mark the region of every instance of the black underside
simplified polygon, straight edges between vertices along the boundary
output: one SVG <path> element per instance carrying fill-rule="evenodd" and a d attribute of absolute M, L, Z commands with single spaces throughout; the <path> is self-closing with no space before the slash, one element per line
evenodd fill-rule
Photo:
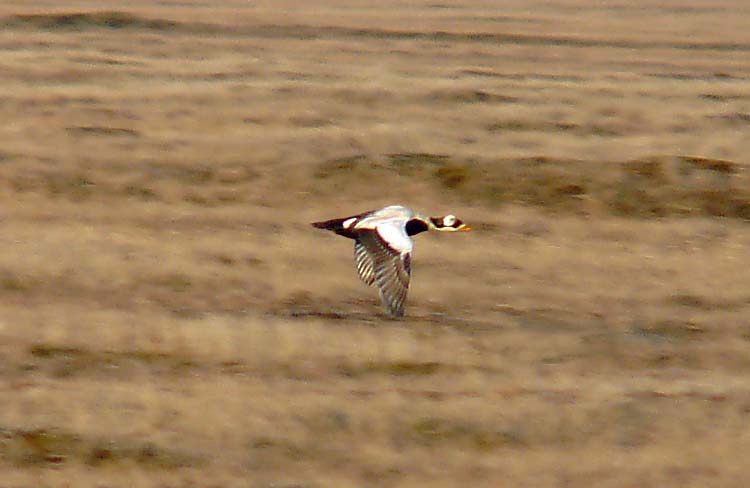
<path fill-rule="evenodd" d="M 407 222 L 405 226 L 407 235 L 412 236 L 416 235 L 423 232 L 428 231 L 428 225 L 423 221 L 419 219 L 412 219 Z"/>

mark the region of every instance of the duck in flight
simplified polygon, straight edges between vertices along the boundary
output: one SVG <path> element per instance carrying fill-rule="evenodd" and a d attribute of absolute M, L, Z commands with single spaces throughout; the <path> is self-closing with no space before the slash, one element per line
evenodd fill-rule
<path fill-rule="evenodd" d="M 444 232 L 467 231 L 472 229 L 455 216 L 429 217 L 417 213 L 405 206 L 393 205 L 384 208 L 347 217 L 312 223 L 314 227 L 331 231 L 354 240 L 354 258 L 359 277 L 368 285 L 376 285 L 379 290 L 380 299 L 389 314 L 395 317 L 403 316 L 411 269 L 411 255 L 413 248 L 411 236 L 427 231 L 440 231 Z"/>

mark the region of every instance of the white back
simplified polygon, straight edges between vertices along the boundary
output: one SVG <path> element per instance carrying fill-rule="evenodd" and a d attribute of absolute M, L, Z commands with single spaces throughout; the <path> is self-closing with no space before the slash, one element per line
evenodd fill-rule
<path fill-rule="evenodd" d="M 411 219 L 415 214 L 410 208 L 398 205 L 392 205 L 376 211 L 370 215 L 363 218 L 358 221 L 354 228 L 357 229 L 374 229 L 383 224 L 396 222 L 405 225 L 407 221 Z"/>
<path fill-rule="evenodd" d="M 377 226 L 376 231 L 385 242 L 392 248 L 402 254 L 411 253 L 413 248 L 413 244 L 411 239 L 407 234 L 405 228 L 405 222 L 391 221 Z"/>

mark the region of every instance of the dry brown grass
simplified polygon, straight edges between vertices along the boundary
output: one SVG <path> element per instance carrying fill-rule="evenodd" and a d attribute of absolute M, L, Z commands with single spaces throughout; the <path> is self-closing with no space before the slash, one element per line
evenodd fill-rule
<path fill-rule="evenodd" d="M 372 8 L 371 2 L 143 2 L 7 2 L 0 7 L 0 176 L 0 247 L 0 487 L 23 486 L 506 486 L 744 486 L 749 473 L 746 460 L 750 441 L 750 258 L 750 177 L 748 172 L 750 93 L 750 12 L 743 2 L 526 2 L 387 2 Z M 348 241 L 310 229 L 308 222 L 399 202 L 436 214 L 455 212 L 477 229 L 461 236 L 419 236 L 406 319 L 385 319 L 373 292 L 360 285 L 352 268 Z"/>

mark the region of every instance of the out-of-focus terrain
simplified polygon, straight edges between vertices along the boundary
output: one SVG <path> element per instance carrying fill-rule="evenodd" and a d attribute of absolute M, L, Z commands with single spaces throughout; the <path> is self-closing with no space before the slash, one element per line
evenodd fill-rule
<path fill-rule="evenodd" d="M 3 2 L 0 11 L 0 486 L 232 486 L 277 487 L 384 486 L 665 487 L 745 486 L 750 472 L 750 256 L 750 9 L 745 2 L 681 1 L 585 2 L 580 0 L 485 2 L 250 2 L 46 1 Z M 308 222 L 355 213 L 398 202 L 435 216 L 454 212 L 476 229 L 471 234 L 418 236 L 406 318 L 395 321 L 384 317 L 375 292 L 356 279 L 350 241 L 311 228 Z"/>

